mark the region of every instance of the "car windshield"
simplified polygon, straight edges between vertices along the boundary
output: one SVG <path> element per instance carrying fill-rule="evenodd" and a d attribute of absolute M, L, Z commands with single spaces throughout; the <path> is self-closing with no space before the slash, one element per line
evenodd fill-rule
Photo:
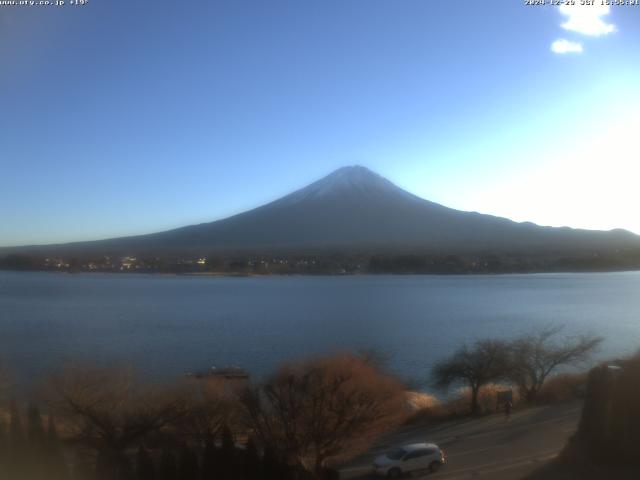
<path fill-rule="evenodd" d="M 407 453 L 404 449 L 400 448 L 392 452 L 387 455 L 389 459 L 395 460 L 399 460 L 400 459 Z"/>

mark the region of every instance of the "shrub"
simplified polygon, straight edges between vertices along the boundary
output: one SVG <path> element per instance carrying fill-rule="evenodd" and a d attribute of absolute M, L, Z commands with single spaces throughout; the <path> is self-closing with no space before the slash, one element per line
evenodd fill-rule
<path fill-rule="evenodd" d="M 490 383 L 483 386 L 478 393 L 478 414 L 483 415 L 491 414 L 496 412 L 498 408 L 497 397 L 498 392 L 512 389 L 510 386 L 500 384 Z M 466 415 L 470 413 L 469 406 L 470 400 L 472 396 L 471 388 L 465 387 L 458 390 L 457 398 L 451 402 L 449 408 L 452 416 Z M 513 391 L 513 403 L 516 404 L 519 400 L 519 396 L 517 391 Z"/>
<path fill-rule="evenodd" d="M 247 422 L 262 444 L 276 447 L 282 457 L 321 478 L 322 473 L 328 465 L 348 459 L 366 450 L 377 437 L 398 425 L 406 415 L 405 398 L 401 384 L 394 379 L 383 374 L 359 357 L 348 355 L 337 355 L 282 367 L 260 387 L 247 389 L 242 400 L 246 410 Z"/>
<path fill-rule="evenodd" d="M 435 396 L 424 393 L 410 391 L 406 393 L 406 402 L 409 415 L 404 424 L 413 424 L 440 421 L 445 419 L 449 416 L 448 405 L 440 402 Z"/>
<path fill-rule="evenodd" d="M 574 399 L 583 398 L 587 379 L 587 373 L 580 373 L 578 374 L 560 374 L 548 379 L 539 392 L 536 401 L 543 404 L 550 404 L 557 403 Z"/>

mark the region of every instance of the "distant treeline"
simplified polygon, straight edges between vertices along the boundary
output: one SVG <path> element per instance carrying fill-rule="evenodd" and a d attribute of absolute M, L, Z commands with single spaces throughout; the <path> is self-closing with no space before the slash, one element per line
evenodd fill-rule
<path fill-rule="evenodd" d="M 514 254 L 496 253 L 453 255 L 405 253 L 361 254 L 336 253 L 308 254 L 221 255 L 215 254 L 200 257 L 178 256 L 50 256 L 15 254 L 0 256 L 0 269 L 13 270 L 59 271 L 76 272 L 84 271 L 113 272 L 164 273 L 248 275 L 279 275 L 298 274 L 315 275 L 376 274 L 464 274 L 609 271 L 640 270 L 640 250 L 606 252 L 576 252 L 572 254 Z"/>
<path fill-rule="evenodd" d="M 437 256 L 411 255 L 398 255 L 372 256 L 369 265 L 369 273 L 410 273 L 443 274 L 492 273 L 516 273 L 602 271 L 633 270 L 640 269 L 640 250 L 639 252 L 578 254 L 574 256 L 550 255 L 518 255 L 492 254 L 476 256 L 447 255 Z"/>

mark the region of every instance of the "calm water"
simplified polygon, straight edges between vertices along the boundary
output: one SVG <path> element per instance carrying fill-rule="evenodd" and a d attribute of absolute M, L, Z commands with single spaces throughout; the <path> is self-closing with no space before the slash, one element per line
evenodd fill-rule
<path fill-rule="evenodd" d="M 260 375 L 271 371 L 280 361 L 338 349 L 378 348 L 392 354 L 391 368 L 406 377 L 423 380 L 430 365 L 464 341 L 490 336 L 509 337 L 550 322 L 563 324 L 570 333 L 592 332 L 607 337 L 599 357 L 633 352 L 640 347 L 640 273 L 512 275 L 496 276 L 389 276 L 229 278 L 139 275 L 30 273 L 0 272 L 0 356 L 16 378 L 33 380 L 69 361 L 88 359 L 103 362 L 131 362 L 148 375 L 173 377 L 212 365 L 239 364 Z"/>

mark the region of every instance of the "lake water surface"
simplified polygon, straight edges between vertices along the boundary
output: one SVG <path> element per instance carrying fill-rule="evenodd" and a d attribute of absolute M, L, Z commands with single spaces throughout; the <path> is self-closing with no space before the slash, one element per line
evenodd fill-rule
<path fill-rule="evenodd" d="M 143 373 L 157 377 L 175 377 L 213 365 L 239 364 L 259 375 L 271 372 L 280 361 L 343 349 L 379 349 L 391 354 L 390 369 L 408 378 L 423 380 L 433 362 L 446 355 L 463 342 L 485 337 L 510 337 L 550 323 L 565 325 L 566 333 L 594 333 L 607 337 L 599 356 L 604 357 L 631 353 L 640 348 L 640 272 L 622 273 L 473 276 L 384 276 L 236 278 L 123 274 L 76 274 L 0 272 L 0 357 L 15 379 L 30 382 L 70 361 L 87 360 L 110 363 L 132 362 Z"/>

